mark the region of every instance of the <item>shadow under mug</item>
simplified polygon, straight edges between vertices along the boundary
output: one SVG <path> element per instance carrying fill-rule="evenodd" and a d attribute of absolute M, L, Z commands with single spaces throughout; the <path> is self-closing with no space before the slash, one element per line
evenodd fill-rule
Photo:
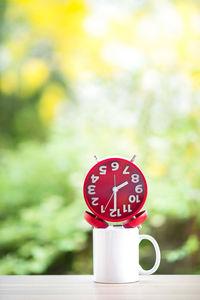
<path fill-rule="evenodd" d="M 93 228 L 93 263 L 94 281 L 102 283 L 123 283 L 134 282 L 139 280 L 139 275 L 149 275 L 153 273 L 158 269 L 160 262 L 160 250 L 158 244 L 154 238 L 149 235 L 143 234 L 139 236 L 139 231 L 137 227 L 133 228 L 125 228 L 122 226 L 110 226 L 106 228 Z M 145 239 L 149 240 L 153 244 L 155 251 L 156 257 L 154 265 L 150 270 L 144 270 L 139 264 L 139 246 L 140 242 Z"/>

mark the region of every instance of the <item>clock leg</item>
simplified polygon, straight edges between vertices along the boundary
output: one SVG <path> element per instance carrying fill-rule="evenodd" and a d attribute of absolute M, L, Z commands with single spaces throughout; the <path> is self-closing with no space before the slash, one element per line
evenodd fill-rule
<path fill-rule="evenodd" d="M 99 218 L 93 214 L 87 211 L 85 211 L 84 214 L 84 218 L 87 222 L 88 223 L 92 226 L 96 228 L 107 228 L 109 226 L 108 223 L 103 220 Z"/>

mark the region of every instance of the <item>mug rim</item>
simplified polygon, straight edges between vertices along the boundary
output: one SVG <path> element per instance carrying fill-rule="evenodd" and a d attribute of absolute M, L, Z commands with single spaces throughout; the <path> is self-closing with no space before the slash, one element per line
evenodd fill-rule
<path fill-rule="evenodd" d="M 131 228 L 126 228 L 122 225 L 110 225 L 106 228 L 98 228 L 94 227 L 93 230 L 94 231 L 103 231 L 101 230 L 106 231 L 111 231 L 115 230 L 113 231 L 120 230 L 128 231 L 132 230 L 130 231 L 136 230 L 134 231 L 139 231 L 138 227 L 137 226 L 132 228 L 130 227 Z"/>

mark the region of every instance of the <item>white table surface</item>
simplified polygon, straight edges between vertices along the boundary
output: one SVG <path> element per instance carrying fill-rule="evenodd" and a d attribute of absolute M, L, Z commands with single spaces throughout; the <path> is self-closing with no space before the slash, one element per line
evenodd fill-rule
<path fill-rule="evenodd" d="M 0 300 L 15 300 L 50 299 L 48 300 L 55 299 L 57 300 L 64 299 L 68 300 L 75 299 L 115 300 L 124 299 L 122 300 L 130 299 L 134 300 L 141 299 L 160 299 L 158 300 L 173 299 L 177 300 L 182 299 L 192 300 L 195 299 L 200 299 L 200 275 L 159 275 L 141 276 L 139 282 L 124 284 L 101 284 L 93 282 L 93 275 L 84 275 L 36 276 L 31 275 L 29 276 L 0 276 Z"/>

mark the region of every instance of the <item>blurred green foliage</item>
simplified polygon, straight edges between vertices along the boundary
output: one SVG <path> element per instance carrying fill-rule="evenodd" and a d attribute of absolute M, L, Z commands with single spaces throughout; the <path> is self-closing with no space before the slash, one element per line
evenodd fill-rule
<path fill-rule="evenodd" d="M 59 256 L 67 252 L 77 251 L 83 248 L 86 241 L 86 229 L 80 216 L 83 209 L 83 203 L 81 195 L 81 178 L 78 172 L 79 168 L 79 161 L 78 157 L 74 156 L 66 143 L 59 144 L 55 141 L 56 144 L 42 145 L 35 143 L 28 143 L 20 146 L 18 150 L 13 153 L 8 151 L 3 156 L 1 160 L 1 201 L 0 205 L 1 217 L 1 226 L 0 230 L 1 240 L 1 255 L 4 255 L 4 259 L 1 259 L 0 270 L 1 274 L 18 274 L 41 273 L 45 272 L 52 263 Z M 66 265 L 66 272 L 68 268 Z"/>
<path fill-rule="evenodd" d="M 0 274 L 83 274 L 92 272 L 92 242 L 91 229 L 83 218 L 83 213 L 86 208 L 82 193 L 82 184 L 87 171 L 94 163 L 93 155 L 97 154 L 100 159 L 107 156 L 119 155 L 129 158 L 136 152 L 137 157 L 136 162 L 143 171 L 148 183 L 148 196 L 145 206 L 149 214 L 141 232 L 152 234 L 157 239 L 162 251 L 162 262 L 158 272 L 163 273 L 200 273 L 199 239 L 200 235 L 200 183 L 199 139 L 200 131 L 200 63 L 199 59 L 200 35 L 199 19 L 200 15 L 199 4 L 195 1 L 163 1 L 159 4 L 154 1 L 137 1 L 132 4 L 118 1 L 114 4 L 106 2 L 73 0 L 65 1 L 48 1 L 48 8 L 44 1 L 2 0 L 0 4 L 0 268 Z M 141 247 L 141 260 L 144 267 L 148 268 L 153 260 L 153 251 L 148 244 L 143 243 Z"/>

